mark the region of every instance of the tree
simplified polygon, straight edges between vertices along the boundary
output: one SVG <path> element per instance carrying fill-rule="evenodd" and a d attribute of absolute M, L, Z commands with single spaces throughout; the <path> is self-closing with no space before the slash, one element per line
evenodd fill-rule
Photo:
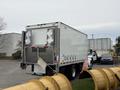
<path fill-rule="evenodd" d="M 0 33 L 0 51 L 3 47 L 4 49 L 4 43 L 6 38 L 3 37 L 5 36 L 1 34 L 1 31 Z M 6 23 L 5 23 L 3 18 L 0 17 L 0 31 L 4 30 L 6 26 Z M 0 57 L 1 56 L 3 57 L 7 55 L 4 53 L 0 53 Z"/>
<path fill-rule="evenodd" d="M 119 45 L 120 43 L 120 37 L 119 35 L 116 39 L 116 41 Z"/>
<path fill-rule="evenodd" d="M 3 18 L 0 17 L 0 31 L 5 29 L 6 25 L 6 23 L 5 23 Z"/>
<path fill-rule="evenodd" d="M 22 41 L 20 40 L 18 41 L 16 47 L 17 45 L 16 51 L 21 51 L 22 49 Z"/>
<path fill-rule="evenodd" d="M 117 56 L 120 56 L 120 37 L 119 35 L 116 39 L 116 43 L 114 47 L 116 52 Z"/>
<path fill-rule="evenodd" d="M 5 23 L 3 18 L 1 16 L 0 19 L 0 31 L 5 30 L 4 29 L 6 28 L 6 23 Z M 0 49 L 4 47 L 4 45 L 3 44 L 6 38 L 5 39 L 4 35 L 1 34 L 1 32 L 0 33 Z"/>
<path fill-rule="evenodd" d="M 18 47 L 15 49 L 15 53 L 12 54 L 13 59 L 21 59 L 21 55 L 22 45 L 22 41 L 18 41 L 16 46 Z"/>

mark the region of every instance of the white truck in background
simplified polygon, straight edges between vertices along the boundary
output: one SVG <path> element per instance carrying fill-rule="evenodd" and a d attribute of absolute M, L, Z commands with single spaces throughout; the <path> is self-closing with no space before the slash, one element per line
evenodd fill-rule
<path fill-rule="evenodd" d="M 110 50 L 112 49 L 112 40 L 109 38 L 98 38 L 94 39 L 88 39 L 88 43 L 90 52 L 92 52 L 92 51 L 96 53 L 97 54 L 93 54 L 93 58 L 94 57 L 93 61 L 98 60 L 99 61 L 100 60 L 102 55 L 106 54 L 110 54 Z M 96 57 L 97 57 L 97 58 L 96 59 Z"/>
<path fill-rule="evenodd" d="M 50 75 L 56 72 L 60 72 L 68 76 L 68 78 L 73 79 L 75 78 L 77 72 L 80 72 L 82 65 L 84 61 L 87 57 L 88 51 L 88 42 L 87 35 L 61 22 L 56 22 L 52 23 L 47 23 L 43 24 L 29 25 L 26 27 L 26 31 L 23 31 L 22 36 L 23 37 L 22 40 L 23 41 L 22 48 L 23 48 L 22 52 L 23 52 L 22 56 L 21 67 L 22 69 L 26 69 L 27 66 L 30 65 L 32 66 L 32 71 L 34 71 L 34 66 L 36 66 L 36 64 L 39 68 L 39 72 L 45 74 Z"/>

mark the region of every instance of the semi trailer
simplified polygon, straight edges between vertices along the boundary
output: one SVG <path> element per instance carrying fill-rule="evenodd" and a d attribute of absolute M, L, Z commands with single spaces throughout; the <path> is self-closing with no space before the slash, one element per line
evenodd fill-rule
<path fill-rule="evenodd" d="M 51 23 L 39 24 L 34 25 L 30 25 L 26 26 L 26 30 L 22 32 L 22 56 L 21 67 L 22 69 L 26 69 L 27 66 L 30 65 L 32 66 L 32 70 L 33 72 L 35 68 L 33 67 L 35 66 L 39 67 L 39 73 L 50 75 L 57 72 L 60 72 L 64 74 L 69 78 L 74 79 L 78 71 L 79 73 L 82 68 L 82 66 L 85 59 L 87 59 L 88 49 L 88 43 L 87 34 L 84 34 L 84 33 L 69 26 L 61 22 L 55 22 Z"/>

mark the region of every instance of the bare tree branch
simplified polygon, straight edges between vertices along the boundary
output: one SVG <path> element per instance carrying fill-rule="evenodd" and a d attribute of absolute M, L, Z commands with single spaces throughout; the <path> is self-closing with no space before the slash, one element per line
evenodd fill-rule
<path fill-rule="evenodd" d="M 5 29 L 7 24 L 5 23 L 3 18 L 0 17 L 0 31 Z"/>

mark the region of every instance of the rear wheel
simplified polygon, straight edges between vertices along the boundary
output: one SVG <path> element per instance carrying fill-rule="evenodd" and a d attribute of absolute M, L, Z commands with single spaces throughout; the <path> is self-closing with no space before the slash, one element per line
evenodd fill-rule
<path fill-rule="evenodd" d="M 72 80 L 74 80 L 76 77 L 76 73 L 77 75 L 75 66 L 71 66 L 68 71 L 69 71 L 68 74 L 69 74 L 69 78 Z"/>
<path fill-rule="evenodd" d="M 64 74 L 65 75 L 66 75 L 69 80 L 73 80 L 78 76 L 79 76 L 80 71 L 81 72 L 83 64 L 83 62 L 78 64 L 72 65 L 71 65 L 60 67 L 59 72 Z"/>
<path fill-rule="evenodd" d="M 47 66 L 46 69 L 46 75 L 51 76 L 55 74 L 56 73 L 52 70 L 55 70 L 55 66 Z"/>
<path fill-rule="evenodd" d="M 27 65 L 23 63 L 20 63 L 20 67 L 23 69 L 26 69 L 27 67 Z"/>
<path fill-rule="evenodd" d="M 71 73 L 72 78 L 74 79 L 76 76 L 76 69 L 74 68 L 72 68 Z"/>
<path fill-rule="evenodd" d="M 74 80 L 76 76 L 76 72 L 77 74 L 75 66 L 70 65 L 68 66 L 60 67 L 60 73 L 64 73 L 62 74 L 66 75 L 66 77 L 70 80 Z"/>

